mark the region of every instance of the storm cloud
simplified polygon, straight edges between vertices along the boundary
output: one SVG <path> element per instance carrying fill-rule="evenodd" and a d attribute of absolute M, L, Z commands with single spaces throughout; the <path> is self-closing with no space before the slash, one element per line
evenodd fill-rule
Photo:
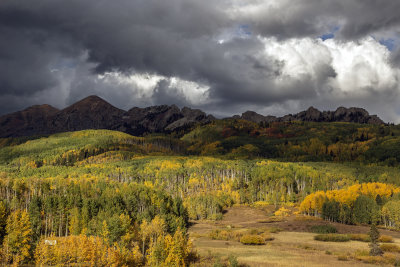
<path fill-rule="evenodd" d="M 47 103 L 61 108 L 91 94 L 97 94 L 118 107 L 128 109 L 134 106 L 169 104 L 199 108 L 219 116 L 227 116 L 251 109 L 264 114 L 279 115 L 297 112 L 311 105 L 324 110 L 345 106 L 360 106 L 388 121 L 400 122 L 397 105 L 399 98 L 400 58 L 399 54 L 400 2 L 396 0 L 379 1 L 367 0 L 301 0 L 297 1 L 281 0 L 232 1 L 190 0 L 71 0 L 67 1 L 55 0 L 1 0 L 0 8 L 0 114 L 16 111 L 29 105 Z"/>

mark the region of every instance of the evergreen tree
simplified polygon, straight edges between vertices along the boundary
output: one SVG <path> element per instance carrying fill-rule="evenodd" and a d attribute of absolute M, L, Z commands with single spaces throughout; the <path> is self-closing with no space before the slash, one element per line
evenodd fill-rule
<path fill-rule="evenodd" d="M 2 243 L 6 234 L 6 230 L 7 218 L 8 214 L 7 209 L 3 201 L 0 201 L 0 244 Z"/>
<path fill-rule="evenodd" d="M 370 228 L 369 237 L 370 235 L 371 242 L 369 245 L 371 249 L 370 250 L 370 255 L 373 256 L 378 256 L 383 255 L 383 252 L 378 243 L 378 241 L 380 234 L 375 224 L 372 224 Z"/>
<path fill-rule="evenodd" d="M 367 196 L 361 195 L 356 200 L 354 204 L 354 218 L 356 223 L 365 224 L 376 223 L 376 222 L 378 218 L 379 209 L 375 201 Z"/>

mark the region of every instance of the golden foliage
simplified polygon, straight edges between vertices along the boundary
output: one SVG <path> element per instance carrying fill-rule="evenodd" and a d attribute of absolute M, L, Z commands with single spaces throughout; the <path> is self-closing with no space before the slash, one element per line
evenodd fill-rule
<path fill-rule="evenodd" d="M 337 190 L 323 191 L 318 191 L 307 196 L 300 205 L 300 211 L 304 213 L 311 214 L 321 214 L 322 210 L 323 203 L 328 200 L 335 200 L 341 204 L 345 204 L 352 207 L 358 196 L 363 195 L 367 196 L 374 199 L 379 195 L 382 197 L 386 197 L 388 198 L 394 194 L 400 192 L 400 188 L 390 184 L 378 183 L 365 183 L 361 184 L 356 184 L 344 189 Z"/>
<path fill-rule="evenodd" d="M 41 239 L 35 251 L 35 261 L 37 265 L 63 265 L 80 264 L 94 266 L 140 266 L 142 263 L 142 256 L 138 246 L 135 246 L 130 252 L 116 244 L 110 246 L 99 237 L 89 236 L 82 234 L 77 236 L 59 237 L 48 237 L 48 241 L 43 238 Z"/>
<path fill-rule="evenodd" d="M 10 263 L 17 264 L 27 259 L 31 256 L 31 248 L 32 232 L 31 225 L 28 213 L 25 211 L 17 210 L 12 212 L 8 218 L 6 228 L 7 235 L 4 240 L 3 251 L 4 258 L 5 262 Z"/>

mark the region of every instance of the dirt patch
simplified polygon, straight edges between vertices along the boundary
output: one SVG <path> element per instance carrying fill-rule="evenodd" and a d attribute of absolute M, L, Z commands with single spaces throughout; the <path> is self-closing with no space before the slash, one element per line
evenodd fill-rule
<path fill-rule="evenodd" d="M 240 225 L 245 225 L 257 223 L 263 221 L 268 220 L 272 214 L 272 208 L 267 208 L 263 209 L 253 208 L 246 206 L 234 206 L 236 207 L 229 208 L 224 215 L 221 223 L 225 224 Z"/>

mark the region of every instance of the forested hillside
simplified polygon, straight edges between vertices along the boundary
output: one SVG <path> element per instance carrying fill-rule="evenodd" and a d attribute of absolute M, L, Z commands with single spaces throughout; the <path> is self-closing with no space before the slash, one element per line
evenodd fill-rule
<path fill-rule="evenodd" d="M 351 161 L 365 163 L 372 163 L 395 166 L 400 162 L 400 126 L 390 125 L 375 125 L 335 122 L 331 123 L 311 122 L 274 122 L 270 123 L 264 122 L 256 123 L 244 120 L 228 119 L 213 122 L 204 126 L 200 126 L 185 135 L 180 139 L 188 143 L 188 153 L 207 155 L 224 155 L 231 158 L 247 158 L 262 157 L 275 158 L 287 161 L 323 161 L 346 162 Z"/>
<path fill-rule="evenodd" d="M 187 134 L 155 135 L 136 137 L 120 132 L 105 130 L 90 130 L 62 133 L 38 138 L 0 139 L 0 237 L 2 245 L 1 260 L 5 263 L 33 263 L 47 265 L 80 263 L 104 266 L 133 266 L 165 264 L 169 266 L 186 266 L 198 260 L 187 234 L 189 221 L 208 220 L 220 220 L 225 209 L 235 205 L 273 205 L 277 211 L 284 205 L 299 206 L 299 213 L 321 217 L 327 220 L 349 224 L 375 223 L 394 228 L 399 227 L 400 171 L 399 167 L 400 128 L 396 126 L 341 123 L 284 122 L 260 123 L 231 119 L 200 126 Z"/>

